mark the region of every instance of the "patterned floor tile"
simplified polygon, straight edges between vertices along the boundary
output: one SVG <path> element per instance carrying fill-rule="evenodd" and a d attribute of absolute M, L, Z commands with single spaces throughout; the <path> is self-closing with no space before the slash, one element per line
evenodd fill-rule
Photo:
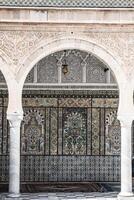
<path fill-rule="evenodd" d="M 35 194 L 21 194 L 20 198 L 15 199 L 18 200 L 116 200 L 117 193 L 80 193 L 76 192 L 78 193 L 51 193 Z M 1 200 L 15 200 L 14 198 L 10 198 L 10 199 L 6 197 L 8 195 L 4 194 L 1 194 L 0 197 Z"/>

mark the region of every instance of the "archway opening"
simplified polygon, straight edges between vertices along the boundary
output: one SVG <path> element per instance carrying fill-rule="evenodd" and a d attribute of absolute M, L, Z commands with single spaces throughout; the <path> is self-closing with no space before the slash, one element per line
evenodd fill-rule
<path fill-rule="evenodd" d="M 21 183 L 34 184 L 34 188 L 38 184 L 37 190 L 42 191 L 39 185 L 43 184 L 47 186 L 55 183 L 58 187 L 55 187 L 55 191 L 66 189 L 65 184 L 70 185 L 79 183 L 78 190 L 82 188 L 80 184 L 85 183 L 90 187 L 84 187 L 89 191 L 96 191 L 107 190 L 106 182 L 120 182 L 120 127 L 117 119 L 118 99 L 118 88 L 113 74 L 109 67 L 93 55 L 93 54 L 74 49 L 65 50 L 53 53 L 46 57 L 41 59 L 32 69 L 29 73 L 25 82 L 23 90 L 23 100 L 24 118 L 21 129 Z M 59 187 L 60 183 L 64 183 L 64 188 Z"/>

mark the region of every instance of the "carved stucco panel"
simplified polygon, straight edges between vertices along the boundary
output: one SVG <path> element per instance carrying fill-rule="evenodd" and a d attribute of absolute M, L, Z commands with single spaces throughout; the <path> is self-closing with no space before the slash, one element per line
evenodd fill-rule
<path fill-rule="evenodd" d="M 87 33 L 81 34 L 81 36 L 82 38 L 92 42 L 99 45 L 103 47 L 115 57 L 121 64 L 123 69 L 129 80 L 132 78 L 133 74 L 131 73 L 133 68 L 134 71 L 133 62 L 134 64 L 134 33 L 130 33 L 112 32 L 99 32 L 97 33 L 93 32 L 89 32 Z"/>
<path fill-rule="evenodd" d="M 53 40 L 58 40 L 66 38 L 78 38 L 83 39 L 87 41 L 90 41 L 98 45 L 103 46 L 103 47 L 117 58 L 117 60 L 122 60 L 123 63 L 123 59 L 122 59 L 125 55 L 125 50 L 123 49 L 127 49 L 124 47 L 128 44 L 126 44 L 127 41 L 123 38 L 121 38 L 120 34 L 114 33 L 95 33 L 81 34 L 77 33 L 71 36 L 70 33 L 58 34 L 55 33 L 55 35 L 50 32 L 46 35 L 43 34 L 43 36 L 41 40 L 33 42 L 31 47 L 29 47 L 29 44 L 28 39 L 27 37 L 27 42 L 25 42 L 25 47 L 24 49 L 20 47 L 22 53 L 20 55 L 20 60 L 22 55 L 24 59 L 24 56 L 28 56 L 28 54 L 30 55 L 34 50 L 35 49 L 41 45 L 46 43 L 46 45 L 50 42 L 55 41 Z M 30 40 L 35 40 L 31 32 Z M 21 43 L 18 45 L 20 46 L 23 44 Z M 21 65 L 21 62 L 20 63 Z"/>
<path fill-rule="evenodd" d="M 132 71 L 134 71 L 134 65 L 133 67 L 134 59 L 134 34 L 133 32 L 129 33 L 113 32 L 115 33 L 104 33 L 100 32 L 102 33 L 87 33 L 86 36 L 87 37 L 91 39 L 94 42 L 101 45 L 115 56 L 115 58 L 116 58 L 121 61 L 121 63 L 123 70 L 124 70 L 127 77 L 130 81 L 132 79 L 134 75 L 133 75 Z"/>
<path fill-rule="evenodd" d="M 134 62 L 134 33 L 114 33 L 106 34 L 105 32 L 105 36 L 100 38 L 98 42 L 99 42 L 103 45 L 105 45 L 109 51 L 111 51 L 115 55 L 121 59 L 122 66 L 128 78 L 131 79 L 133 74 L 132 75 L 132 70 L 134 70 L 133 64 Z M 95 39 L 96 41 L 96 36 Z"/>
<path fill-rule="evenodd" d="M 85 35 L 88 39 L 93 41 L 95 43 L 102 46 L 118 58 L 120 58 L 124 57 L 124 49 L 122 49 L 122 46 L 126 45 L 126 41 L 124 39 L 124 34 L 119 33 L 105 32 L 97 32 L 99 33 L 92 32 L 94 33 L 89 32 L 91 33 L 86 33 Z"/>
<path fill-rule="evenodd" d="M 9 31 L 10 32 L 4 31 L 0 31 L 0 47 L 1 51 L 5 52 L 5 54 L 9 57 L 13 59 L 14 58 L 14 54 L 15 40 L 15 34 L 12 34 L 15 32 Z"/>
<path fill-rule="evenodd" d="M 12 60 L 13 64 L 12 66 L 16 67 L 14 70 L 16 73 L 22 65 L 22 62 L 37 49 L 41 47 L 42 43 L 44 45 L 57 39 L 58 40 L 64 38 L 80 38 L 89 41 L 93 42 L 103 47 L 108 51 L 116 58 L 121 61 L 124 70 L 129 78 L 131 78 L 132 74 L 131 72 L 133 67 L 134 59 L 133 55 L 134 51 L 134 44 L 133 40 L 134 36 L 134 33 L 109 32 L 103 31 L 105 32 L 79 32 L 81 33 L 76 32 L 72 36 L 69 31 L 67 32 L 61 32 L 55 31 L 51 32 L 43 31 L 38 31 L 32 30 L 34 31 L 0 31 L 0 49 Z"/>
<path fill-rule="evenodd" d="M 134 33 L 128 33 L 125 39 L 127 44 L 126 45 L 124 52 L 125 50 L 124 61 L 124 68 L 126 73 L 128 77 L 129 78 L 133 79 L 134 75 L 133 71 L 134 73 Z"/>
<path fill-rule="evenodd" d="M 20 67 L 22 64 L 22 60 L 23 60 L 29 55 L 37 48 L 38 48 L 39 44 L 45 41 L 47 42 L 48 37 L 49 38 L 53 38 L 58 33 L 48 33 L 41 31 L 0 31 L 0 52 L 4 52 L 7 56 L 12 62 L 12 63 L 11 67 L 14 67 L 14 70 L 12 69 L 15 73 L 16 72 L 16 68 Z"/>

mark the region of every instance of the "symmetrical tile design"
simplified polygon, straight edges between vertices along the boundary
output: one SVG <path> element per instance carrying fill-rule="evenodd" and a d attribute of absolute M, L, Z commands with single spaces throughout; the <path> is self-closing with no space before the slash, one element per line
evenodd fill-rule
<path fill-rule="evenodd" d="M 87 127 L 86 129 L 87 123 L 87 110 L 83 108 L 64 108 L 63 111 L 63 153 L 66 155 L 85 155 L 86 153 L 86 135 Z"/>
<path fill-rule="evenodd" d="M 125 0 L 127 1 L 121 0 L 82 0 L 84 1 L 78 0 L 1 0 L 0 3 L 1 6 L 24 6 L 31 7 L 29 6 L 39 7 L 43 6 L 44 7 L 106 7 L 134 7 L 134 1 L 132 0 Z"/>
<path fill-rule="evenodd" d="M 117 111 L 113 109 L 107 109 L 106 113 L 105 114 L 105 132 L 106 148 L 106 154 L 108 155 L 113 154 L 117 155 L 115 154 L 120 154 L 121 138 L 121 131 L 119 127 L 120 127 L 120 124 L 118 120 L 117 119 Z"/>
<path fill-rule="evenodd" d="M 86 90 L 81 87 L 81 89 L 79 90 L 71 89 L 73 90 L 66 90 L 66 92 L 63 88 L 63 90 L 35 90 L 37 89 L 31 90 L 23 90 L 23 96 L 28 99 L 29 95 L 31 98 L 35 98 L 34 105 L 35 106 L 39 105 L 38 104 L 38 100 L 39 99 L 43 98 L 42 99 L 45 104 L 40 104 L 40 106 L 45 105 L 49 102 L 48 98 L 52 100 L 50 102 L 52 107 L 53 103 L 54 101 L 56 107 L 56 101 L 55 97 L 58 98 L 58 97 L 65 98 L 74 98 L 74 96 L 77 96 L 79 98 L 86 98 L 84 97 L 90 98 L 94 98 L 92 102 L 93 104 L 100 98 L 104 99 L 103 102 L 105 102 L 101 105 L 99 100 L 98 104 L 99 102 L 99 106 L 104 107 L 109 107 L 109 105 L 111 105 L 110 107 L 117 107 L 118 105 L 119 99 L 119 94 L 118 90 L 103 90 L 105 89 L 99 90 Z M 7 91 L 0 90 L 0 95 L 8 96 L 7 95 Z M 5 105 L 7 105 L 8 101 L 8 100 L 5 99 Z M 87 106 L 83 106 L 83 104 L 82 103 L 82 107 L 89 107 Z M 37 96 L 37 94 L 39 98 L 38 99 L 36 98 Z M 35 87 L 38 88 L 39 86 Z M 59 88 L 57 87 L 56 87 L 57 89 Z M 29 102 L 30 104 L 30 99 Z M 96 102 L 95 104 L 97 105 Z M 33 106 L 32 104 L 31 106 Z M 73 107 L 75 107 L 74 105 Z M 89 89 L 89 86 L 88 87 Z"/>
<path fill-rule="evenodd" d="M 40 83 L 57 83 L 58 81 L 58 73 L 57 60 L 55 56 L 50 56 L 52 55 L 48 56 L 39 61 L 36 66 L 37 66 L 37 82 Z"/>
<path fill-rule="evenodd" d="M 51 181 L 120 181 L 120 127 L 116 116 L 118 104 L 117 98 L 97 98 L 84 96 L 80 97 L 74 96 L 71 98 L 60 95 L 46 98 L 37 95 L 33 98 L 31 95 L 23 98 L 24 113 L 24 117 L 21 128 L 21 181 L 36 181 L 40 182 Z M 6 107 L 7 105 L 5 97 L 1 100 L 3 103 L 0 112 L 2 120 L 0 122 L 0 126 L 2 131 L 0 134 L 0 161 L 2 161 L 0 167 L 1 176 L 0 181 L 6 182 L 8 178 L 6 174 L 8 167 L 8 156 L 9 138 L 7 133 L 8 128 L 6 123 Z M 6 128 L 3 131 L 3 123 Z"/>
<path fill-rule="evenodd" d="M 33 108 L 25 110 L 24 111 L 24 117 L 21 129 L 21 153 L 23 154 L 27 154 L 29 153 L 30 155 L 35 154 L 33 155 L 38 154 L 42 155 L 44 152 L 44 141 L 45 141 L 44 137 L 45 125 L 44 114 L 43 110 L 37 109 L 31 109 Z"/>
<path fill-rule="evenodd" d="M 106 83 L 106 76 L 105 70 L 107 67 L 105 64 L 93 55 L 89 54 L 89 53 L 78 50 L 73 49 L 73 50 L 60 51 L 50 55 L 44 58 L 38 62 L 35 66 L 36 67 L 37 65 L 37 83 L 56 83 L 61 80 L 61 83 L 84 83 L 82 82 L 91 83 Z M 63 71 L 63 64 L 68 64 L 67 71 L 64 75 Z M 111 79 L 114 80 L 112 73 L 111 75 Z M 28 76 L 29 78 L 30 76 L 30 72 Z"/>

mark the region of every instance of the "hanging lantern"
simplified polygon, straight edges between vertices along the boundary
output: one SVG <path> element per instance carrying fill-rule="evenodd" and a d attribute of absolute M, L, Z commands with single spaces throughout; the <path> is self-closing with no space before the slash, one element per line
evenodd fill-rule
<path fill-rule="evenodd" d="M 62 67 L 62 71 L 65 76 L 68 72 L 68 65 L 67 64 L 63 64 Z"/>

